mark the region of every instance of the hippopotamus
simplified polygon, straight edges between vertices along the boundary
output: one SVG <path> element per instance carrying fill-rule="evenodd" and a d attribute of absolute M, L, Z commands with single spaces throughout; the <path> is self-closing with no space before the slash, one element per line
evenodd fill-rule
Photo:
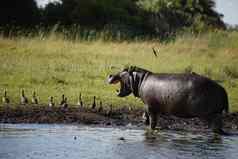
<path fill-rule="evenodd" d="M 224 88 L 216 82 L 212 80 L 207 77 L 200 75 L 194 72 L 190 73 L 154 73 L 145 69 L 134 66 L 132 67 L 128 67 L 117 73 L 113 75 L 109 75 L 108 80 L 108 84 L 115 84 L 120 83 L 120 88 L 117 95 L 119 97 L 124 97 L 129 95 L 133 93 L 135 97 L 137 97 L 141 99 L 145 105 L 145 116 L 146 118 L 145 123 L 150 126 L 151 129 L 155 129 L 157 124 L 157 120 L 158 114 L 166 114 L 184 118 L 190 118 L 197 117 L 203 119 L 205 119 L 212 128 L 214 132 L 220 133 L 224 132 L 222 129 L 222 116 L 223 112 L 228 112 L 228 97 L 226 92 Z"/>

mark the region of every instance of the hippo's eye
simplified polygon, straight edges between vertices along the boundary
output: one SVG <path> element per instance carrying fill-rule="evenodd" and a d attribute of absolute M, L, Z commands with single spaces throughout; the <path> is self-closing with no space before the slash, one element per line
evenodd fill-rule
<path fill-rule="evenodd" d="M 121 72 L 120 75 L 121 78 L 127 78 L 129 75 L 129 73 L 127 72 Z"/>

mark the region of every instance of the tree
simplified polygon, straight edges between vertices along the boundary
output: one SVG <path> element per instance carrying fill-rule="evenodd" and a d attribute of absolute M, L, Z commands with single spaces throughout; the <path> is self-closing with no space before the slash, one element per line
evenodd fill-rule
<path fill-rule="evenodd" d="M 133 1 L 134 0 L 99 0 L 101 1 L 93 0 L 62 0 L 62 5 L 65 15 L 65 22 L 68 24 L 79 24 L 85 26 L 91 27 L 92 26 L 98 27 L 112 23 L 133 23 L 134 17 L 138 15 L 136 15 L 137 9 L 136 10 L 137 7 Z"/>
<path fill-rule="evenodd" d="M 162 36 L 167 35 L 163 33 L 175 33 L 176 31 L 185 27 L 190 27 L 193 31 L 198 32 L 205 30 L 209 27 L 214 28 L 220 28 L 224 29 L 225 25 L 221 18 L 222 18 L 222 15 L 216 12 L 214 8 L 215 8 L 215 2 L 212 0 L 138 0 L 137 5 L 142 9 L 148 12 L 147 16 L 147 20 L 146 24 L 153 29 L 155 34 Z"/>
<path fill-rule="evenodd" d="M 57 23 L 62 22 L 65 20 L 63 8 L 61 3 L 57 2 L 51 2 L 49 3 L 48 3 L 42 11 L 42 19 L 44 24 L 47 25 L 53 25 Z"/>
<path fill-rule="evenodd" d="M 3 26 L 7 25 L 7 24 L 11 25 L 22 26 L 29 26 L 34 25 L 39 22 L 39 17 L 40 17 L 36 2 L 33 0 L 20 0 L 22 1 L 16 0 L 2 0 L 0 7 L 0 25 Z"/>

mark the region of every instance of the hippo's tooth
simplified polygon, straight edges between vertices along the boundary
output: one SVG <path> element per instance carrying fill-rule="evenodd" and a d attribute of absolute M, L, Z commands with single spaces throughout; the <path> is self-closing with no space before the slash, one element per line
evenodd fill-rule
<path fill-rule="evenodd" d="M 119 80 L 109 79 L 108 82 L 110 84 L 116 84 L 120 82 Z"/>
<path fill-rule="evenodd" d="M 111 84 L 112 78 L 108 78 L 108 83 Z"/>

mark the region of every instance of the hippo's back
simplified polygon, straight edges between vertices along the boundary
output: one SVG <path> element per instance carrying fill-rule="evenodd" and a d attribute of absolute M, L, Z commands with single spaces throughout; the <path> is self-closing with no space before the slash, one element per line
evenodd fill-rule
<path fill-rule="evenodd" d="M 228 102 L 227 95 L 223 87 L 218 84 L 214 81 L 202 76 L 195 73 L 191 73 L 187 74 L 152 74 L 148 75 L 146 79 L 142 83 L 140 91 L 141 97 L 145 104 L 147 104 L 152 111 L 160 112 L 169 113 L 179 116 L 189 117 L 196 116 L 201 116 L 209 114 L 220 113 L 224 108 L 226 104 L 228 109 Z"/>

